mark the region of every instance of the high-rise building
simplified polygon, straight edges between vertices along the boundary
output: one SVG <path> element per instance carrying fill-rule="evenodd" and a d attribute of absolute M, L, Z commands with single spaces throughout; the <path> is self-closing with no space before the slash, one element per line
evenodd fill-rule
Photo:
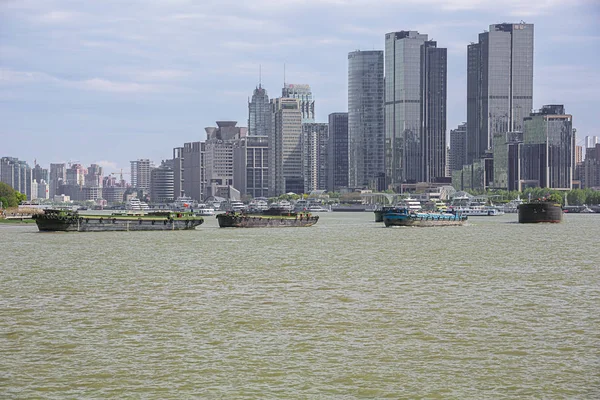
<path fill-rule="evenodd" d="M 587 188 L 593 188 L 600 189 L 600 143 L 596 143 L 594 147 L 588 147 L 586 150 L 586 154 L 585 159 L 583 163 L 583 171 L 582 171 L 584 187 Z"/>
<path fill-rule="evenodd" d="M 462 123 L 457 128 L 450 131 L 450 141 L 449 160 L 450 170 L 454 171 L 462 169 L 466 162 L 467 131 L 466 122 Z"/>
<path fill-rule="evenodd" d="M 574 158 L 572 116 L 564 113 L 564 105 L 546 105 L 538 112 L 534 112 L 524 119 L 523 142 L 521 153 L 521 179 L 526 186 L 534 186 L 557 189 L 571 189 L 573 177 L 573 163 Z"/>
<path fill-rule="evenodd" d="M 205 196 L 217 196 L 227 198 L 229 197 L 229 187 L 233 185 L 234 165 L 233 154 L 234 142 L 240 138 L 247 135 L 247 127 L 236 127 L 237 121 L 217 121 L 217 127 L 209 127 L 205 128 L 207 135 L 205 155 L 205 171 L 207 184 Z"/>
<path fill-rule="evenodd" d="M 103 168 L 97 164 L 91 164 L 87 170 L 87 175 L 85 175 L 85 186 L 90 187 L 102 187 L 103 181 Z"/>
<path fill-rule="evenodd" d="M 252 198 L 268 196 L 269 183 L 268 176 L 269 138 L 266 136 L 259 136 L 254 135 L 241 138 L 235 141 L 233 150 L 234 170 L 233 186 L 243 195 L 251 196 Z"/>
<path fill-rule="evenodd" d="M 328 138 L 329 132 L 327 123 L 304 123 L 302 126 L 302 150 L 303 166 L 304 188 L 304 193 L 309 193 L 314 190 L 326 190 L 328 162 L 327 164 Z"/>
<path fill-rule="evenodd" d="M 446 49 L 438 48 L 436 41 L 429 41 L 427 35 L 412 31 L 402 31 L 385 34 L 385 125 L 386 155 L 386 179 L 391 186 L 396 187 L 405 182 L 412 183 L 422 181 L 432 181 L 445 176 L 445 150 L 447 59 Z"/>
<path fill-rule="evenodd" d="M 599 143 L 600 143 L 600 141 L 598 137 L 596 136 L 586 136 L 585 139 L 585 148 L 595 148 L 595 145 Z"/>
<path fill-rule="evenodd" d="M 254 91 L 251 100 L 248 104 L 249 113 L 248 124 L 248 136 L 268 136 L 271 128 L 271 109 L 269 103 L 269 98 L 265 89 L 260 84 Z"/>
<path fill-rule="evenodd" d="M 307 84 L 284 84 L 282 91 L 282 98 L 293 98 L 299 100 L 299 105 L 302 116 L 302 123 L 308 123 L 315 122 L 315 103 L 310 86 Z"/>
<path fill-rule="evenodd" d="M 302 174 L 302 150 L 301 146 L 302 126 L 302 113 L 300 109 L 300 100 L 293 98 L 277 98 L 271 99 L 272 121 L 272 133 L 269 139 L 269 196 L 278 196 L 288 192 L 302 193 L 304 189 L 304 182 Z"/>
<path fill-rule="evenodd" d="M 43 168 L 38 164 L 37 163 L 33 169 L 32 167 L 32 179 L 37 181 L 39 183 L 38 184 L 43 180 L 47 182 L 49 181 L 49 174 L 48 169 Z"/>
<path fill-rule="evenodd" d="M 447 48 L 437 48 L 437 41 L 426 41 L 421 47 L 421 94 L 420 98 L 421 120 L 421 128 L 420 132 L 422 160 L 422 170 L 420 180 L 427 182 L 434 182 L 446 176 L 446 113 L 447 91 Z"/>
<path fill-rule="evenodd" d="M 379 177 L 385 173 L 385 142 L 384 119 L 384 51 L 355 51 L 348 54 L 348 186 L 356 188 L 368 188 L 377 189 L 376 184 Z"/>
<path fill-rule="evenodd" d="M 60 195 L 60 186 L 66 183 L 66 163 L 50 163 L 49 190 L 49 198 L 53 199 L 55 195 Z"/>
<path fill-rule="evenodd" d="M 328 169 L 327 190 L 333 192 L 348 187 L 348 178 L 349 174 L 348 161 L 348 113 L 342 112 L 329 114 L 329 130 L 328 153 Z"/>
<path fill-rule="evenodd" d="M 13 157 L 2 157 L 0 160 L 0 181 L 5 183 L 12 187 L 14 190 L 26 195 L 28 199 L 31 199 L 32 191 L 32 171 L 27 162 Z"/>
<path fill-rule="evenodd" d="M 144 190 L 145 192 L 149 192 L 150 186 L 150 176 L 151 171 L 154 167 L 154 163 L 148 159 L 139 159 L 135 161 L 131 161 L 131 184 L 133 188 Z"/>
<path fill-rule="evenodd" d="M 479 42 L 468 45 L 467 62 L 467 163 L 471 163 L 476 159 L 483 157 L 487 150 L 492 149 L 494 135 L 504 135 L 508 132 L 523 131 L 523 119 L 532 111 L 533 83 L 533 62 L 534 28 L 533 24 L 517 23 L 491 24 L 489 30 L 479 34 Z"/>
<path fill-rule="evenodd" d="M 172 162 L 163 161 L 159 167 L 152 169 L 151 174 L 150 197 L 150 201 L 158 203 L 167 203 L 175 200 L 174 191 L 174 172 L 172 166 L 173 165 L 172 160 L 168 160 Z"/>
<path fill-rule="evenodd" d="M 174 192 L 174 197 L 188 196 L 197 201 L 204 201 L 206 191 L 205 154 L 206 147 L 204 142 L 191 142 L 185 143 L 183 147 L 178 147 L 173 149 Z"/>

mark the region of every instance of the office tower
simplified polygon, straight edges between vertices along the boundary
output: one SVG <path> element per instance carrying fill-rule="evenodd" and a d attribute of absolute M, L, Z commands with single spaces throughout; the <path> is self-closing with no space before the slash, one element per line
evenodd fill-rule
<path fill-rule="evenodd" d="M 42 199 L 49 199 L 49 185 L 46 181 L 42 179 L 38 184 L 38 189 L 37 198 Z"/>
<path fill-rule="evenodd" d="M 386 34 L 385 45 L 385 103 L 386 179 L 392 186 L 396 187 L 405 182 L 412 183 L 422 181 L 432 182 L 445 175 L 445 152 L 447 57 L 446 49 L 438 48 L 436 41 L 429 41 L 427 35 L 412 31 L 401 31 Z"/>
<path fill-rule="evenodd" d="M 237 121 L 217 121 L 217 127 L 209 127 L 205 128 L 207 136 L 206 142 L 205 157 L 206 191 L 205 196 L 216 196 L 225 198 L 229 198 L 229 187 L 233 185 L 233 152 L 234 142 L 238 139 L 247 135 L 247 127 L 236 127 Z"/>
<path fill-rule="evenodd" d="M 329 129 L 328 152 L 328 167 L 327 190 L 333 192 L 348 187 L 348 178 L 349 174 L 348 161 L 348 113 L 340 112 L 329 114 Z"/>
<path fill-rule="evenodd" d="M 32 179 L 37 181 L 39 183 L 38 184 L 43 180 L 47 182 L 49 181 L 49 174 L 48 169 L 42 168 L 37 162 L 34 168 L 32 168 Z"/>
<path fill-rule="evenodd" d="M 66 183 L 66 163 L 50 163 L 49 190 L 49 195 L 50 199 L 53 199 L 55 195 L 60 195 L 60 186 Z"/>
<path fill-rule="evenodd" d="M 155 203 L 168 203 L 175 200 L 174 191 L 174 172 L 172 167 L 173 163 L 168 161 L 162 161 L 161 165 L 151 171 L 150 200 Z"/>
<path fill-rule="evenodd" d="M 593 188 L 600 189 L 600 143 L 596 143 L 595 146 L 586 148 L 586 152 L 585 159 L 583 163 L 583 169 L 582 173 L 583 177 L 583 183 L 585 188 Z"/>
<path fill-rule="evenodd" d="M 326 190 L 328 165 L 327 160 L 327 147 L 329 131 L 327 123 L 304 123 L 302 126 L 302 155 L 303 161 L 304 193 L 309 193 L 315 190 Z"/>
<path fill-rule="evenodd" d="M 457 128 L 450 131 L 450 140 L 449 163 L 451 171 L 459 170 L 463 168 L 463 165 L 466 164 L 466 150 L 467 130 L 466 123 L 461 123 Z"/>
<path fill-rule="evenodd" d="M 523 141 L 521 153 L 521 177 L 525 185 L 557 189 L 572 189 L 573 169 L 572 162 L 574 158 L 572 116 L 565 113 L 563 105 L 546 105 L 538 112 L 534 112 L 524 119 Z"/>
<path fill-rule="evenodd" d="M 479 42 L 468 45 L 467 64 L 467 164 L 484 155 L 487 150 L 493 148 L 493 138 L 495 134 L 503 135 L 509 132 L 523 131 L 523 117 L 528 116 L 532 109 L 533 83 L 533 60 L 534 28 L 533 24 L 523 24 L 502 23 L 491 25 L 489 31 L 479 34 Z"/>
<path fill-rule="evenodd" d="M 269 139 L 269 196 L 278 196 L 289 192 L 302 193 L 304 188 L 304 183 L 302 173 L 302 150 L 301 146 L 302 126 L 302 113 L 300 109 L 300 100 L 293 98 L 277 98 L 271 99 L 272 121 L 272 134 Z"/>
<path fill-rule="evenodd" d="M 102 187 L 103 181 L 103 168 L 97 164 L 91 164 L 87 170 L 87 175 L 85 175 L 85 186 L 90 187 Z"/>
<path fill-rule="evenodd" d="M 32 171 L 27 162 L 13 157 L 2 157 L 0 160 L 0 181 L 5 183 L 12 187 L 14 190 L 26 195 L 29 200 L 31 198 Z"/>
<path fill-rule="evenodd" d="M 378 178 L 385 173 L 385 142 L 384 119 L 384 51 L 355 51 L 348 53 L 348 186 L 355 188 L 368 188 L 377 189 L 376 184 Z"/>
<path fill-rule="evenodd" d="M 313 100 L 311 88 L 308 84 L 284 84 L 282 91 L 282 98 L 293 98 L 299 100 L 299 105 L 302 115 L 302 123 L 308 123 L 315 122 L 315 101 Z"/>
<path fill-rule="evenodd" d="M 596 143 L 600 143 L 599 138 L 596 136 L 586 136 L 585 139 L 585 148 L 595 148 Z"/>
<path fill-rule="evenodd" d="M 446 176 L 446 105 L 447 95 L 446 91 L 447 85 L 447 48 L 437 48 L 437 41 L 426 41 L 421 47 L 421 94 L 420 98 L 421 112 L 421 135 L 422 170 L 420 180 L 427 182 L 434 182 Z"/>
<path fill-rule="evenodd" d="M 134 188 L 143 190 L 144 192 L 148 192 L 150 188 L 150 172 L 154 167 L 154 163 L 148 159 L 139 159 L 135 161 L 131 161 L 131 186 Z"/>
<path fill-rule="evenodd" d="M 182 196 L 188 196 L 197 201 L 203 201 L 205 197 L 206 189 L 205 160 L 204 161 L 206 147 L 204 142 L 192 142 L 185 143 L 183 147 L 173 148 L 174 191 L 174 195 L 175 199 Z"/>
<path fill-rule="evenodd" d="M 259 136 L 253 135 L 240 138 L 235 141 L 233 150 L 234 172 L 233 185 L 241 194 L 249 196 L 253 198 L 262 197 L 267 197 L 269 187 L 268 172 L 269 148 L 268 146 L 269 140 L 268 136 Z"/>
<path fill-rule="evenodd" d="M 70 164 L 66 171 L 66 185 L 77 186 L 83 186 L 85 182 L 85 175 L 87 174 L 87 170 L 81 164 L 77 163 L 72 163 L 74 164 Z"/>
<path fill-rule="evenodd" d="M 248 136 L 269 136 L 271 125 L 271 109 L 269 103 L 269 99 L 266 91 L 260 84 L 254 91 L 251 100 L 248 104 L 249 113 L 248 124 Z"/>

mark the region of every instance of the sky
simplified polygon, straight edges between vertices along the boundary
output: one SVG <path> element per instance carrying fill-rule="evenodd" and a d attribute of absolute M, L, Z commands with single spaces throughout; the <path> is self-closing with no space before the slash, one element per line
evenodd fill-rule
<path fill-rule="evenodd" d="M 600 136 L 598 116 L 600 101 L 600 0 L 314 0 L 88 0 L 0 0 L 0 156 L 11 156 L 47 167 L 52 162 L 96 163 L 105 166 L 105 173 L 130 170 L 130 161 L 147 157 L 156 163 L 172 157 L 172 149 L 188 142 L 205 140 L 204 127 L 215 126 L 216 120 L 237 120 L 239 126 L 247 126 L 248 98 L 259 81 L 259 65 L 262 71 L 262 84 L 271 98 L 280 96 L 285 74 L 286 83 L 306 83 L 312 87 L 317 122 L 326 122 L 329 113 L 347 111 L 347 53 L 356 50 L 383 50 L 385 33 L 402 30 L 416 30 L 448 49 L 448 131 L 466 120 L 466 49 L 490 24 L 523 21 L 534 24 L 534 109 L 546 104 L 564 104 L 574 123 L 580 145 L 586 135 Z"/>

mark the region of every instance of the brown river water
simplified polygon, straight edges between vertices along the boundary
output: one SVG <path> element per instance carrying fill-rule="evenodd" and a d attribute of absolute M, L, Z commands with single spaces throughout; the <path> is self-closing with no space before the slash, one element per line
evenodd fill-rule
<path fill-rule="evenodd" d="M 323 213 L 317 225 L 307 228 L 253 229 L 220 229 L 212 217 L 194 231 L 158 232 L 39 233 L 35 226 L 0 225 L 0 398 L 287 399 L 337 398 L 516 399 L 600 399 L 600 215 L 566 215 L 562 224 L 518 224 L 516 213 L 495 217 L 471 217 L 466 227 L 388 228 L 374 222 L 373 213 Z"/>

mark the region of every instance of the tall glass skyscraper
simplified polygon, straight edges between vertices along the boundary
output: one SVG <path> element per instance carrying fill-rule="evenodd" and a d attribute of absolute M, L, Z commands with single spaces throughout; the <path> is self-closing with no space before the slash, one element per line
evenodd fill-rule
<path fill-rule="evenodd" d="M 249 113 L 248 126 L 248 136 L 269 136 L 272 122 L 271 119 L 271 109 L 267 92 L 260 84 L 254 91 L 251 100 L 248 104 Z"/>
<path fill-rule="evenodd" d="M 504 23 L 490 26 L 489 31 L 479 34 L 479 42 L 468 46 L 467 77 L 467 164 L 483 156 L 487 150 L 493 148 L 494 135 L 504 135 L 508 132 L 523 131 L 523 120 L 532 111 L 533 81 L 533 59 L 534 29 L 533 24 L 520 24 Z"/>
<path fill-rule="evenodd" d="M 385 173 L 385 161 L 384 110 L 383 106 L 384 94 L 384 51 L 356 51 L 348 53 L 348 186 L 353 187 L 370 187 L 374 190 L 379 177 Z"/>
<path fill-rule="evenodd" d="M 329 115 L 329 132 L 328 155 L 328 168 L 327 191 L 337 191 L 348 186 L 348 112 L 337 112 Z"/>
<path fill-rule="evenodd" d="M 445 48 L 437 48 L 436 41 L 428 41 L 428 36 L 414 31 L 400 31 L 386 34 L 385 39 L 385 163 L 386 181 L 394 187 L 405 182 L 433 181 L 437 178 L 445 176 L 446 88 L 447 84 L 447 54 Z"/>

